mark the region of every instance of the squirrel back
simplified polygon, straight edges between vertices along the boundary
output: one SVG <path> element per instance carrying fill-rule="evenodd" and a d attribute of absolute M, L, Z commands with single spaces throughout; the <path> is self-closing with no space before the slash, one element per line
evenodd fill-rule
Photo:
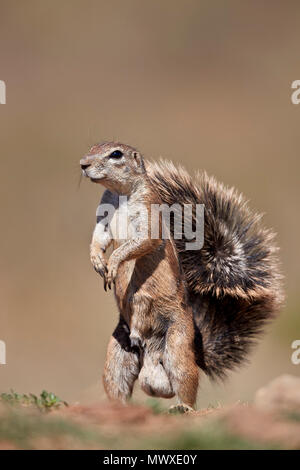
<path fill-rule="evenodd" d="M 148 178 L 163 202 L 169 205 L 178 204 L 204 204 L 204 246 L 199 250 L 186 250 L 185 245 L 187 241 L 184 236 L 175 241 L 185 279 L 188 295 L 188 300 L 193 310 L 195 330 L 195 350 L 197 364 L 212 378 L 224 378 L 227 372 L 244 362 L 249 351 L 266 324 L 275 316 L 283 301 L 280 272 L 273 232 L 261 227 L 261 216 L 251 212 L 244 198 L 233 189 L 226 187 L 204 172 L 198 174 L 194 181 L 182 166 L 177 168 L 172 162 L 162 161 L 158 163 L 146 162 Z M 173 228 L 171 220 L 171 233 Z"/>

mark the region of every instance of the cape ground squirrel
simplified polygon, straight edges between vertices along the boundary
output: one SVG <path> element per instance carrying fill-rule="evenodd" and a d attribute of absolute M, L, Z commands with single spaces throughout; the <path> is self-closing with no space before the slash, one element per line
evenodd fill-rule
<path fill-rule="evenodd" d="M 97 272 L 103 277 L 105 290 L 113 284 L 120 315 L 119 322 L 109 342 L 103 378 L 105 389 L 109 397 L 124 401 L 131 396 L 134 382 L 138 378 L 142 388 L 148 395 L 169 398 L 176 395 L 182 407 L 192 407 L 196 400 L 199 368 L 211 377 L 224 377 L 227 371 L 242 363 L 254 340 L 268 320 L 272 318 L 282 302 L 278 265 L 272 232 L 261 227 L 259 216 L 252 214 L 241 196 L 202 173 L 194 181 L 182 167 L 177 168 L 169 162 L 152 163 L 144 160 L 141 154 L 134 148 L 120 143 L 112 142 L 95 145 L 80 162 L 83 173 L 93 182 L 102 184 L 106 189 L 101 200 L 91 246 L 91 261 Z M 188 240 L 183 229 L 181 237 L 174 237 L 176 212 L 189 203 L 192 207 L 192 225 L 197 224 L 195 206 L 204 204 L 204 245 L 198 249 L 186 249 Z M 152 208 L 163 203 L 174 207 L 174 217 L 170 219 L 169 237 L 161 237 L 165 222 L 160 215 L 154 228 L 159 235 L 155 238 L 151 236 L 153 232 Z M 127 231 L 120 236 L 119 226 L 125 218 Z M 107 262 L 105 252 L 112 243 L 114 249 Z M 126 211 L 121 210 L 126 199 Z M 184 223 L 181 212 L 180 225 Z"/>

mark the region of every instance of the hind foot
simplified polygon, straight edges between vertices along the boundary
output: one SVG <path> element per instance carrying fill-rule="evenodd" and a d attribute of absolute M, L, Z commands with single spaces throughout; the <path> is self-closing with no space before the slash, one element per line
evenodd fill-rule
<path fill-rule="evenodd" d="M 194 411 L 194 409 L 188 405 L 187 405 L 183 403 L 181 404 L 179 404 L 171 406 L 168 411 L 171 414 L 182 414 L 189 413 Z"/>

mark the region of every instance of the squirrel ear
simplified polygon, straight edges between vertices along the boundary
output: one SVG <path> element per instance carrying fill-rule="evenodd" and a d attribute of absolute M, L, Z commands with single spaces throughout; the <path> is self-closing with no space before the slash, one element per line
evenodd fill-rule
<path fill-rule="evenodd" d="M 145 168 L 144 161 L 142 156 L 139 152 L 135 151 L 133 152 L 133 156 L 136 166 L 140 173 L 145 173 L 146 169 Z"/>

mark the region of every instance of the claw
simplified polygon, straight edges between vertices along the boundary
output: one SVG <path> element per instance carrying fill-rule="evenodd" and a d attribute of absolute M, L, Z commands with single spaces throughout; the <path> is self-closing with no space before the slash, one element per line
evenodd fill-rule
<path fill-rule="evenodd" d="M 95 266 L 94 267 L 94 268 L 98 275 L 99 274 L 102 278 L 103 276 L 103 270 L 102 269 Z"/>
<path fill-rule="evenodd" d="M 179 404 L 171 406 L 168 411 L 171 414 L 182 414 L 194 412 L 194 409 L 188 405 L 187 405 L 183 403 L 181 404 Z"/>
<path fill-rule="evenodd" d="M 107 281 L 105 275 L 103 279 L 104 283 L 104 290 L 107 291 Z"/>

